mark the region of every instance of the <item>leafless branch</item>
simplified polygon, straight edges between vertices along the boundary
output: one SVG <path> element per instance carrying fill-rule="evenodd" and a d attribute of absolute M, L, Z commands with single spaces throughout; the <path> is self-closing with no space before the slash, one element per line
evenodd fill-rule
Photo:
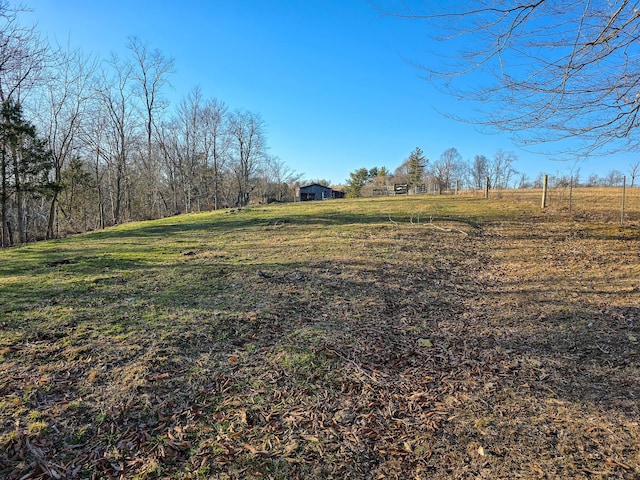
<path fill-rule="evenodd" d="M 442 90 L 463 100 L 480 111 L 476 116 L 452 117 L 487 127 L 491 131 L 508 131 L 520 142 L 528 145 L 561 142 L 558 152 L 564 148 L 577 155 L 635 149 L 640 146 L 640 139 L 636 133 L 639 124 L 640 89 L 640 2 L 628 0 L 586 2 L 575 0 L 564 2 L 509 0 L 468 0 L 457 2 L 403 2 L 401 7 L 376 4 L 379 11 L 398 18 L 425 23 L 434 39 L 446 44 L 439 51 L 439 61 L 434 65 L 420 65 L 430 80 L 436 80 Z M 470 88 L 461 79 L 471 73 L 477 74 L 478 85 Z M 570 147 L 562 147 L 568 139 Z"/>

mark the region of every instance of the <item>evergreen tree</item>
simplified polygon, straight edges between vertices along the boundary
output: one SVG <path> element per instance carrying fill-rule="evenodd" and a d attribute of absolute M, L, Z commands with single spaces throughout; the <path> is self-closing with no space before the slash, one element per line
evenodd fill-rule
<path fill-rule="evenodd" d="M 379 168 L 376 175 L 378 177 L 390 177 L 391 175 L 388 169 L 384 166 L 383 166 Z"/>
<path fill-rule="evenodd" d="M 347 196 L 353 198 L 361 196 L 362 187 L 370 180 L 370 174 L 368 170 L 364 167 L 356 170 L 350 173 L 349 179 L 347 179 L 346 184 L 347 184 L 346 191 Z"/>
<path fill-rule="evenodd" d="M 416 148 L 410 155 L 408 159 L 408 166 L 407 170 L 408 175 L 408 179 L 410 186 L 415 186 L 420 184 L 425 171 L 426 166 L 428 161 L 424 155 L 423 151 L 417 146 Z"/>
<path fill-rule="evenodd" d="M 35 197 L 44 195 L 56 187 L 54 183 L 50 181 L 49 174 L 53 166 L 52 158 L 43 141 L 37 137 L 35 127 L 31 124 L 24 120 L 21 105 L 11 100 L 3 101 L 0 111 L 0 214 L 2 246 L 6 247 L 13 243 L 13 236 L 9 219 L 15 217 L 18 230 L 18 238 L 21 243 L 26 241 L 25 207 L 29 196 Z"/>

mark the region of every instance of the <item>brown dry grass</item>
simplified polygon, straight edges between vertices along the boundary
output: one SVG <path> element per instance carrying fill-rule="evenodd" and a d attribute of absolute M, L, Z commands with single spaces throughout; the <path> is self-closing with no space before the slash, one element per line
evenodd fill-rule
<path fill-rule="evenodd" d="M 550 211 L 556 214 L 562 214 L 578 221 L 591 221 L 619 223 L 621 219 L 623 194 L 623 188 L 578 187 L 570 190 L 567 186 L 557 188 L 549 188 L 547 196 L 547 206 Z M 490 198 L 515 204 L 527 205 L 536 208 L 541 205 L 542 195 L 542 189 L 517 189 L 502 191 L 490 191 Z M 636 219 L 640 208 L 640 188 L 626 188 L 624 191 L 625 211 L 624 221 Z M 464 194 L 478 198 L 483 196 L 485 192 L 475 191 L 469 191 Z"/>
<path fill-rule="evenodd" d="M 598 220 L 598 210 L 585 220 L 553 207 L 543 212 L 525 202 L 463 198 L 416 197 L 282 206 L 168 219 L 0 253 L 0 316 L 0 477 L 9 478 L 640 478 L 640 401 L 638 343 L 640 336 L 640 210 L 631 208 L 626 226 Z"/>

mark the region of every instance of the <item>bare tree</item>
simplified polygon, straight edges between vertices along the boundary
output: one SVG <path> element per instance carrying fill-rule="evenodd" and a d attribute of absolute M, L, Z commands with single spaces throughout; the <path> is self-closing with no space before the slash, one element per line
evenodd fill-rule
<path fill-rule="evenodd" d="M 616 169 L 612 169 L 612 170 L 608 172 L 604 180 L 604 185 L 609 187 L 620 186 L 623 182 L 624 176 L 622 172 Z"/>
<path fill-rule="evenodd" d="M 591 187 L 595 187 L 601 184 L 601 180 L 598 174 L 593 173 L 591 174 L 590 174 L 587 180 L 586 186 Z"/>
<path fill-rule="evenodd" d="M 434 68 L 426 68 L 433 77 L 447 80 L 446 89 L 469 101 L 476 100 L 484 113 L 478 118 L 465 120 L 478 121 L 499 130 L 513 132 L 517 140 L 525 143 L 569 140 L 568 144 L 558 144 L 556 150 L 574 155 L 595 152 L 603 153 L 621 150 L 636 150 L 640 144 L 640 137 L 636 133 L 640 118 L 640 57 L 637 39 L 640 35 L 640 10 L 637 2 L 628 0 L 608 1 L 567 1 L 471 0 L 456 2 L 420 2 L 421 8 L 412 8 L 417 2 L 403 2 L 403 9 L 394 11 L 394 15 L 425 22 L 435 38 L 446 43 L 446 47 L 440 48 L 442 63 Z M 457 79 L 471 73 L 477 74 L 471 90 Z"/>
<path fill-rule="evenodd" d="M 280 158 L 273 156 L 267 156 L 260 170 L 262 178 L 263 190 L 261 197 L 267 201 L 276 201 L 281 202 L 286 200 L 293 201 L 294 197 L 292 186 L 299 182 L 302 176 L 294 171 L 283 162 Z"/>
<path fill-rule="evenodd" d="M 96 69 L 96 61 L 77 50 L 76 51 L 59 51 L 59 62 L 43 91 L 43 100 L 38 110 L 42 118 L 41 122 L 52 153 L 54 168 L 54 180 L 58 185 L 62 185 L 62 178 L 63 170 L 73 157 L 78 155 L 78 151 L 81 147 L 81 132 L 86 116 L 86 108 L 89 103 L 91 92 L 91 79 Z M 60 190 L 55 190 L 50 201 L 46 238 L 53 238 L 57 233 L 54 228 L 58 214 L 58 204 Z"/>
<path fill-rule="evenodd" d="M 486 156 L 482 155 L 476 155 L 472 164 L 470 170 L 471 181 L 473 186 L 476 190 L 481 190 L 485 187 L 486 177 L 489 176 L 489 161 Z"/>
<path fill-rule="evenodd" d="M 171 214 L 180 213 L 178 185 L 178 153 L 179 149 L 177 137 L 178 126 L 176 120 L 169 121 L 162 121 L 158 127 L 157 133 L 161 158 L 164 185 L 160 190 L 160 194 L 166 211 Z"/>
<path fill-rule="evenodd" d="M 132 74 L 132 67 L 130 63 L 121 60 L 113 54 L 107 64 L 108 69 L 103 72 L 102 83 L 97 92 L 100 102 L 100 107 L 105 113 L 107 121 L 104 150 L 107 158 L 109 185 L 109 195 L 111 203 L 111 214 L 113 223 L 118 224 L 128 219 L 130 212 L 130 202 L 128 197 L 130 194 L 128 172 L 132 150 L 135 139 L 135 127 L 133 105 L 131 98 L 132 92 L 131 82 Z"/>
<path fill-rule="evenodd" d="M 42 39 L 34 27 L 26 27 L 21 25 L 18 20 L 19 13 L 24 12 L 25 8 L 19 7 L 15 8 L 11 7 L 8 1 L 0 0 L 0 103 L 11 99 L 19 103 L 23 101 L 24 94 L 43 80 L 47 73 L 47 65 L 52 58 L 48 44 Z"/>
<path fill-rule="evenodd" d="M 149 44 L 141 42 L 137 37 L 131 37 L 127 46 L 134 56 L 134 63 L 132 75 L 135 82 L 134 90 L 141 101 L 140 109 L 144 130 L 145 147 L 140 156 L 142 163 L 146 195 L 146 204 L 147 216 L 159 216 L 160 198 L 159 192 L 160 178 L 160 161 L 154 154 L 154 144 L 153 139 L 157 120 L 167 105 L 162 95 L 162 90 L 168 83 L 168 77 L 174 70 L 174 60 L 166 57 L 157 49 L 151 50 Z"/>
<path fill-rule="evenodd" d="M 635 180 L 638 175 L 640 171 L 640 160 L 638 160 L 634 162 L 636 163 L 631 163 L 629 166 L 629 172 L 631 181 L 630 183 L 630 187 L 633 188 L 635 183 Z"/>
<path fill-rule="evenodd" d="M 409 183 L 409 159 L 407 158 L 394 170 L 393 174 L 393 178 L 395 183 Z M 320 183 L 319 181 L 315 183 Z"/>
<path fill-rule="evenodd" d="M 441 155 L 438 161 L 435 162 L 432 167 L 432 172 L 437 184 L 439 193 L 441 194 L 445 191 L 450 189 L 454 180 L 459 179 L 458 176 L 462 168 L 462 157 L 458 150 L 452 147 L 444 151 Z"/>
<path fill-rule="evenodd" d="M 488 175 L 490 179 L 490 186 L 494 189 L 507 189 L 513 176 L 519 173 L 513 168 L 513 164 L 517 161 L 517 157 L 514 152 L 509 152 L 499 149 L 495 153 L 493 158 L 488 167 Z"/>
<path fill-rule="evenodd" d="M 235 111 L 229 117 L 230 132 L 233 139 L 232 148 L 233 167 L 235 175 L 237 191 L 236 205 L 248 205 L 250 193 L 252 189 L 251 179 L 260 162 L 264 159 L 266 151 L 265 125 L 262 118 L 258 115 L 249 111 Z"/>
<path fill-rule="evenodd" d="M 201 183 L 202 176 L 201 174 L 205 161 L 202 142 L 203 138 L 203 126 L 201 121 L 204 102 L 201 89 L 196 86 L 180 103 L 176 115 L 173 121 L 175 138 L 174 161 L 182 194 L 184 210 L 188 212 L 201 209 L 201 198 L 203 187 Z"/>
<path fill-rule="evenodd" d="M 203 150 L 205 159 L 206 169 L 212 175 L 206 175 L 205 182 L 210 178 L 212 182 L 213 207 L 216 211 L 220 207 L 221 199 L 221 186 L 226 163 L 228 158 L 231 139 L 228 126 L 227 117 L 227 108 L 225 104 L 215 99 L 207 100 L 201 112 L 201 119 L 203 130 Z"/>
<path fill-rule="evenodd" d="M 83 147 L 82 155 L 86 158 L 87 168 L 91 171 L 93 188 L 91 202 L 95 211 L 94 223 L 91 228 L 105 228 L 107 224 L 106 199 L 107 188 L 104 179 L 107 174 L 110 150 L 107 143 L 109 123 L 108 115 L 102 107 L 102 99 L 98 96 L 93 96 L 87 107 L 87 120 L 83 125 L 81 132 Z"/>

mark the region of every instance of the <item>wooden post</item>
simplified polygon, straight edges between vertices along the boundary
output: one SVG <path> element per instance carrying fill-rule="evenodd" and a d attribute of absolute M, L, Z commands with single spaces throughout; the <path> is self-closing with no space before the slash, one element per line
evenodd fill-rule
<path fill-rule="evenodd" d="M 547 191 L 548 183 L 548 176 L 546 173 L 544 176 L 543 185 L 543 189 L 541 207 L 542 209 L 546 208 Z"/>
<path fill-rule="evenodd" d="M 622 225 L 624 224 L 625 206 L 626 183 L 626 176 L 624 176 L 623 179 L 622 197 L 621 212 L 621 217 L 620 224 Z"/>
<path fill-rule="evenodd" d="M 455 194 L 453 195 L 457 196 L 458 194 L 459 184 L 459 180 L 456 180 L 455 183 Z"/>
<path fill-rule="evenodd" d="M 489 178 L 487 175 L 485 182 L 485 193 L 484 198 L 487 199 L 489 198 L 489 186 L 490 188 L 489 182 Z"/>
<path fill-rule="evenodd" d="M 569 191 L 569 213 L 571 216 L 572 210 L 572 198 L 573 180 L 573 176 L 572 174 L 570 178 Z"/>

